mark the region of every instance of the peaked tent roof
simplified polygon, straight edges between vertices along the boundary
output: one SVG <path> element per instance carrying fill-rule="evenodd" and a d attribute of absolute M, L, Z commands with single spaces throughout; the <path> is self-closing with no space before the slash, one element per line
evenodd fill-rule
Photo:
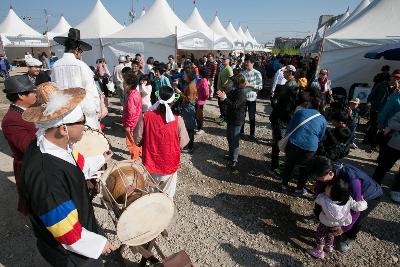
<path fill-rule="evenodd" d="M 337 40 L 341 39 L 352 40 L 387 40 L 400 39 L 400 35 L 398 30 L 398 26 L 400 22 L 400 18 L 398 15 L 400 12 L 400 5 L 398 5 L 398 0 L 375 0 L 367 7 L 359 13 L 350 21 L 342 27 L 327 37 L 328 40 Z M 378 46 L 380 44 L 375 42 Z"/>
<path fill-rule="evenodd" d="M 220 35 L 215 33 L 204 21 L 199 12 L 196 6 L 195 6 L 190 16 L 186 21 L 186 25 L 195 30 L 197 30 L 203 33 L 212 40 L 216 40 L 224 37 Z"/>
<path fill-rule="evenodd" d="M 248 39 L 243 30 L 241 26 L 240 25 L 237 31 L 238 35 L 240 36 L 241 40 L 246 43 L 246 42 L 250 42 L 252 41 Z"/>
<path fill-rule="evenodd" d="M 214 49 L 226 49 L 231 50 L 232 48 L 232 41 L 224 36 L 216 33 L 207 25 L 201 16 L 196 6 L 194 8 L 191 15 L 186 22 L 186 25 L 193 29 L 198 31 L 204 34 L 211 40 L 213 40 L 214 44 Z"/>
<path fill-rule="evenodd" d="M 62 14 L 59 21 L 53 29 L 48 32 L 55 33 L 64 33 L 68 32 L 71 27 L 71 26 L 66 20 Z"/>
<path fill-rule="evenodd" d="M 219 16 L 215 16 L 214 20 L 213 21 L 209 26 L 214 32 L 225 37 L 231 41 L 233 41 L 236 39 L 229 33 L 228 33 L 221 23 L 218 17 Z"/>
<path fill-rule="evenodd" d="M 23 37 L 40 38 L 44 38 L 44 36 L 38 32 L 33 29 L 20 19 L 17 14 L 16 14 L 12 8 L 10 8 L 8 13 L 6 17 L 0 25 L 0 34 L 1 34 L 8 37 Z"/>
<path fill-rule="evenodd" d="M 190 28 L 182 21 L 178 17 L 170 7 L 166 0 L 155 0 L 151 8 L 147 11 L 145 16 L 139 18 L 124 29 L 107 37 L 110 39 L 125 39 L 129 38 L 146 39 L 157 39 L 169 37 L 177 34 L 178 42 L 178 49 L 201 49 L 206 50 L 211 49 L 212 43 L 203 33 L 196 31 Z"/>
<path fill-rule="evenodd" d="M 370 0 L 362 0 L 353 12 L 340 24 L 335 25 L 335 27 L 334 29 L 332 24 L 332 30 L 330 30 L 329 34 L 331 34 L 339 29 L 339 28 L 344 27 L 345 23 L 346 24 L 353 19 L 361 12 L 367 7 L 369 6 L 370 2 Z"/>
<path fill-rule="evenodd" d="M 242 39 L 238 34 L 233 26 L 231 22 L 230 21 L 227 27 L 226 26 L 226 31 L 233 37 L 234 41 L 242 42 L 243 44 L 243 40 Z"/>
<path fill-rule="evenodd" d="M 254 39 L 249 31 L 248 27 L 245 33 L 244 32 L 245 35 L 252 43 L 257 44 L 257 41 Z"/>
<path fill-rule="evenodd" d="M 106 9 L 100 0 L 97 1 L 94 7 L 87 17 L 79 24 L 75 27 L 81 31 L 81 39 L 87 39 L 102 38 L 119 31 L 123 29 L 122 25 L 118 23 Z"/>

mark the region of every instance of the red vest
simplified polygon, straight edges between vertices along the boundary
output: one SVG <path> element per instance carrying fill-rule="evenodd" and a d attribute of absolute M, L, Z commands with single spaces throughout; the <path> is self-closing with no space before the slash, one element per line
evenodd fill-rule
<path fill-rule="evenodd" d="M 161 114 L 157 111 L 144 112 L 144 119 L 142 160 L 144 165 L 149 172 L 150 173 L 167 175 L 175 173 L 179 167 L 180 159 L 180 147 L 178 129 L 178 118 L 176 115 L 174 121 L 167 124 L 165 121 L 165 114 Z"/>

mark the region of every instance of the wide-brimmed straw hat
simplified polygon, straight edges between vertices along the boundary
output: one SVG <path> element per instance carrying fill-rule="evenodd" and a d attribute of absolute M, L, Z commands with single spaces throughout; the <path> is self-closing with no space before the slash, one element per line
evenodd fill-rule
<path fill-rule="evenodd" d="M 85 97 L 86 93 L 85 89 L 79 88 L 71 88 L 62 90 L 57 87 L 55 83 L 49 82 L 41 84 L 37 87 L 37 103 L 33 106 L 27 109 L 23 112 L 22 117 L 25 121 L 32 122 L 44 122 L 52 120 L 59 117 L 68 112 L 72 110 L 80 104 Z"/>
<path fill-rule="evenodd" d="M 80 30 L 74 28 L 70 28 L 69 30 L 68 37 L 62 36 L 57 36 L 53 38 L 54 41 L 64 46 L 68 43 L 72 44 L 74 46 L 79 48 L 83 51 L 87 51 L 92 50 L 92 46 L 89 44 L 85 42 L 81 41 L 80 36 Z"/>

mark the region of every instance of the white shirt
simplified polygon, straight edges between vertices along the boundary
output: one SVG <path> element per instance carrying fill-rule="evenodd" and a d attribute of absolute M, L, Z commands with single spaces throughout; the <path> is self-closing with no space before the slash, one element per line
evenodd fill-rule
<path fill-rule="evenodd" d="M 93 232 L 89 231 L 82 227 L 81 238 L 72 245 L 66 245 L 62 244 L 63 247 L 68 250 L 87 257 L 95 259 L 99 258 L 107 241 L 105 237 L 97 234 Z M 39 147 L 41 152 L 48 154 L 61 159 L 71 164 L 76 166 L 76 162 L 72 155 L 72 151 L 69 147 L 68 150 L 63 149 L 57 146 L 45 138 L 44 138 Z M 85 166 L 83 171 L 86 177 L 94 171 L 95 172 L 102 166 L 104 165 L 105 161 L 104 156 L 100 155 L 101 156 L 96 156 L 85 158 Z"/>
<path fill-rule="evenodd" d="M 153 65 L 145 64 L 144 67 L 144 71 L 143 69 L 144 74 L 148 75 L 149 74 L 151 73 L 149 72 L 153 72 L 153 67 L 154 67 Z"/>
<path fill-rule="evenodd" d="M 54 81 L 60 89 L 75 88 L 79 87 L 86 90 L 86 96 L 81 105 L 85 115 L 88 126 L 95 129 L 100 129 L 100 124 L 96 112 L 100 112 L 100 97 L 94 79 L 94 74 L 93 72 L 86 63 L 76 58 L 73 53 L 64 53 L 63 57 L 54 63 L 52 70 L 52 81 Z"/>
<path fill-rule="evenodd" d="M 138 88 L 142 98 L 142 112 L 145 112 L 152 106 L 151 101 L 151 97 L 152 87 L 151 85 L 147 85 L 145 86 L 142 84 L 138 86 Z"/>
<path fill-rule="evenodd" d="M 123 88 L 123 84 L 122 69 L 128 66 L 124 63 L 121 63 L 116 66 L 115 66 L 113 74 L 113 81 L 116 87 L 124 89 Z"/>
<path fill-rule="evenodd" d="M 284 75 L 284 68 L 286 67 L 283 67 L 276 72 L 274 77 L 271 91 L 272 95 L 273 95 L 277 85 L 285 85 L 286 83 L 286 78 L 285 80 L 283 73 Z"/>

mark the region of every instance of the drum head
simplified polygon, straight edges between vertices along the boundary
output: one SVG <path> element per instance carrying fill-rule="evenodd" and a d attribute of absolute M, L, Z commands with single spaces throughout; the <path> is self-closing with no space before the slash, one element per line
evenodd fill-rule
<path fill-rule="evenodd" d="M 174 205 L 171 199 L 165 193 L 151 193 L 153 194 L 146 195 L 138 199 L 126 208 L 120 217 L 117 224 L 117 235 L 122 243 L 131 246 L 139 246 L 151 241 L 169 226 L 174 214 Z"/>
<path fill-rule="evenodd" d="M 108 140 L 103 134 L 96 130 L 90 129 L 86 129 L 84 132 L 82 139 L 78 142 L 74 144 L 73 149 L 77 151 L 83 155 L 84 157 L 88 157 L 92 156 L 101 155 L 105 152 L 109 150 L 110 150 L 110 145 Z"/>

